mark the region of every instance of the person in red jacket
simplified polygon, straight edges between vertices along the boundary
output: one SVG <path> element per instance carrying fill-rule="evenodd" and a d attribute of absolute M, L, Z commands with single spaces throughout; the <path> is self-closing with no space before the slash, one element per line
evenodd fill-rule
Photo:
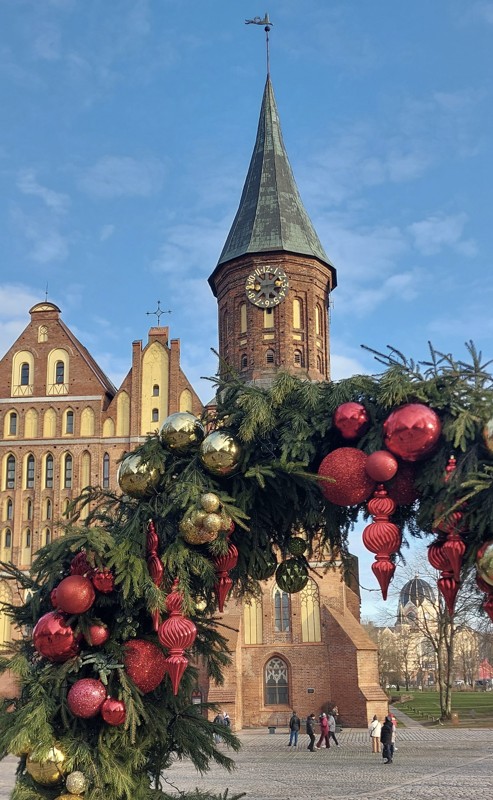
<path fill-rule="evenodd" d="M 316 746 L 318 750 L 321 748 L 322 742 L 326 742 L 325 743 L 326 748 L 330 748 L 329 729 L 329 725 L 327 717 L 324 711 L 319 718 L 321 734 L 318 742 Z"/>

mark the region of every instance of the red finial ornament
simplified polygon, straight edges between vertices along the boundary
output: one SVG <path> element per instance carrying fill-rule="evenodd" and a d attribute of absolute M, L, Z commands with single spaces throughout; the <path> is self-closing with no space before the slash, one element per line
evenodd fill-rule
<path fill-rule="evenodd" d="M 235 567 L 238 561 L 238 551 L 234 543 L 228 542 L 228 549 L 226 554 L 214 558 L 213 561 L 218 578 L 214 586 L 218 602 L 219 610 L 222 614 L 227 596 L 233 584 L 233 582 L 228 573 Z"/>
<path fill-rule="evenodd" d="M 395 570 L 395 565 L 389 557 L 400 549 L 401 541 L 401 534 L 398 526 L 389 520 L 390 515 L 395 511 L 396 504 L 389 496 L 384 486 L 380 484 L 367 504 L 368 509 L 374 520 L 363 530 L 363 542 L 366 548 L 377 555 L 371 569 L 378 580 L 382 593 L 382 597 L 386 601 L 388 588 Z"/>
<path fill-rule="evenodd" d="M 174 696 L 178 693 L 179 683 L 188 664 L 188 659 L 184 654 L 184 650 L 192 646 L 198 633 L 195 624 L 182 614 L 183 599 L 182 594 L 178 590 L 179 580 L 175 579 L 171 592 L 166 599 L 166 608 L 170 616 L 158 627 L 158 639 L 170 651 L 166 659 L 167 669 L 171 679 Z"/>
<path fill-rule="evenodd" d="M 437 582 L 437 586 L 444 598 L 450 616 L 454 615 L 454 607 L 456 598 L 460 585 L 460 575 L 462 560 L 466 547 L 460 535 L 460 530 L 465 529 L 460 525 L 464 515 L 459 509 L 443 516 L 443 508 L 438 507 L 437 512 L 445 518 L 439 521 L 435 527 L 438 532 L 446 534 L 446 538 L 439 539 L 428 548 L 428 560 L 434 568 L 440 570 L 441 575 Z M 448 484 L 456 468 L 456 457 L 451 454 L 445 470 L 444 482 Z"/>
<path fill-rule="evenodd" d="M 164 568 L 158 553 L 159 538 L 156 532 L 153 520 L 149 520 L 146 541 L 146 549 L 147 563 L 149 574 L 155 585 L 159 588 L 162 582 L 164 573 Z M 151 614 L 153 622 L 153 629 L 157 632 L 160 621 L 160 615 L 158 610 L 154 610 Z"/>

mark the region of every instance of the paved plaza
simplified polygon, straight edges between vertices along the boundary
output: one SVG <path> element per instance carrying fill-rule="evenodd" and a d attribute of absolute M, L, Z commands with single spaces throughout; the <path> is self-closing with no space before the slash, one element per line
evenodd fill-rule
<path fill-rule="evenodd" d="M 165 775 L 169 793 L 198 788 L 220 793 L 229 788 L 229 796 L 245 791 L 247 800 L 292 800 L 297 797 L 314 797 L 323 800 L 360 800 L 366 797 L 394 800 L 491 800 L 493 791 L 493 729 L 449 729 L 414 726 L 398 730 L 397 752 L 392 764 L 384 765 L 381 755 L 372 755 L 368 733 L 363 730 L 347 729 L 339 735 L 340 747 L 310 752 L 306 750 L 306 735 L 301 735 L 298 749 L 287 747 L 288 735 L 284 731 L 270 734 L 265 730 L 239 732 L 242 748 L 236 756 L 236 769 L 230 774 L 214 765 L 204 777 L 197 773 L 188 761 L 176 762 Z M 14 778 L 16 759 L 8 756 L 0 766 L 0 800 L 8 798 Z"/>

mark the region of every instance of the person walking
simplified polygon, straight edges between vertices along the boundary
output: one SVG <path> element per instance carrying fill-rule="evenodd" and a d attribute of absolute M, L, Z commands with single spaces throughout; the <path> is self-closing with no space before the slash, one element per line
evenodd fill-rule
<path fill-rule="evenodd" d="M 300 719 L 297 715 L 295 711 L 293 711 L 289 723 L 290 736 L 288 746 L 292 746 L 296 747 L 298 743 L 298 736 L 301 724 Z"/>
<path fill-rule="evenodd" d="M 311 714 L 307 716 L 306 723 L 306 732 L 309 738 L 308 750 L 312 752 L 314 751 L 315 737 L 314 729 L 315 719 L 315 714 L 311 712 Z"/>
<path fill-rule="evenodd" d="M 322 742 L 325 742 L 326 749 L 330 749 L 329 726 L 327 716 L 324 711 L 319 718 L 320 726 L 320 736 L 319 740 L 316 745 L 317 749 L 321 749 Z"/>
<path fill-rule="evenodd" d="M 337 747 L 339 747 L 338 741 L 336 737 L 336 722 L 334 714 L 330 711 L 328 717 L 329 735 L 328 733 L 329 739 L 329 743 L 331 739 L 332 739 Z"/>
<path fill-rule="evenodd" d="M 392 720 L 390 716 L 386 716 L 386 717 L 381 729 L 380 738 L 382 745 L 382 757 L 385 759 L 383 763 L 387 764 L 392 763 L 392 739 L 393 731 Z"/>
<path fill-rule="evenodd" d="M 382 725 L 378 719 L 377 715 L 374 715 L 372 721 L 369 726 L 369 733 L 372 745 L 372 753 L 380 753 L 380 736 Z"/>

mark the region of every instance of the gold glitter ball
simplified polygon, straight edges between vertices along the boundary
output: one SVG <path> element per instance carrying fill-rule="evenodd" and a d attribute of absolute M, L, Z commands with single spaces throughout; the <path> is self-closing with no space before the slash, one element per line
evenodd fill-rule
<path fill-rule="evenodd" d="M 80 771 L 74 771 L 67 776 L 66 781 L 66 788 L 68 792 L 75 795 L 79 795 L 84 793 L 87 787 L 87 782 L 84 774 Z"/>

